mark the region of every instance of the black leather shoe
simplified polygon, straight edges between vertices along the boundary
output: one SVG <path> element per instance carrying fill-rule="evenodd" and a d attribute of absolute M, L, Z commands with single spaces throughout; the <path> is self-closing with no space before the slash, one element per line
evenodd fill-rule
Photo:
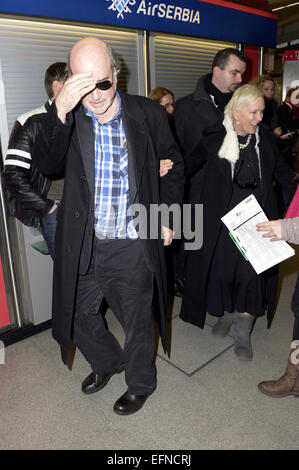
<path fill-rule="evenodd" d="M 104 388 L 107 384 L 111 377 L 116 374 L 120 373 L 126 368 L 123 366 L 119 369 L 111 373 L 100 376 L 94 372 L 91 373 L 83 382 L 81 388 L 82 392 L 86 394 L 91 394 L 96 392 Z"/>
<path fill-rule="evenodd" d="M 127 390 L 116 402 L 113 408 L 114 412 L 120 415 L 128 415 L 132 414 L 136 412 L 142 408 L 149 395 L 138 395 L 130 394 Z"/>

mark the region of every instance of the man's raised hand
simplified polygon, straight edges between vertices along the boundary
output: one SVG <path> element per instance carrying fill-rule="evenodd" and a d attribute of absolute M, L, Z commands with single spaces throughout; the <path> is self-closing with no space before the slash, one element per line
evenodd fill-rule
<path fill-rule="evenodd" d="M 88 72 L 84 72 L 73 75 L 67 79 L 65 83 L 56 98 L 55 102 L 57 110 L 57 114 L 60 120 L 64 123 L 66 118 L 66 114 L 72 110 L 82 98 L 84 96 L 95 88 L 96 79 Z"/>

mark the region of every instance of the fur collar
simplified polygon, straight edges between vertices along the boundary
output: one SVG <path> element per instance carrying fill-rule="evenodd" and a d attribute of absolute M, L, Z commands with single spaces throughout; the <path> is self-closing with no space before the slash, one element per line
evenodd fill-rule
<path fill-rule="evenodd" d="M 227 116 L 225 116 L 223 121 L 223 125 L 226 131 L 226 135 L 225 136 L 222 144 L 217 155 L 221 158 L 227 159 L 233 166 L 239 158 L 239 145 L 238 138 L 233 126 L 231 119 Z M 259 130 L 258 125 L 255 132 L 256 140 L 256 148 L 258 151 L 257 147 L 259 142 Z"/>

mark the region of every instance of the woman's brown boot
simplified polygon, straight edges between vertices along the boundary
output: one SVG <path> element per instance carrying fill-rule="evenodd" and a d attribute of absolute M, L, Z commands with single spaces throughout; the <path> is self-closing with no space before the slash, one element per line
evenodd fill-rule
<path fill-rule="evenodd" d="M 260 391 L 272 397 L 282 397 L 286 396 L 291 395 L 299 396 L 299 344 L 295 344 L 295 349 L 291 350 L 288 360 L 287 368 L 283 376 L 277 380 L 269 381 L 265 381 L 258 384 L 258 387 Z"/>

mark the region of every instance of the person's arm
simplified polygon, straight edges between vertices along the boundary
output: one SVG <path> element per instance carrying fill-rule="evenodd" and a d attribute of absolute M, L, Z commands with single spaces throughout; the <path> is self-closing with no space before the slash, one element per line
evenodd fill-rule
<path fill-rule="evenodd" d="M 282 235 L 281 220 L 276 220 L 272 221 L 265 221 L 257 224 L 256 227 L 258 232 L 266 232 L 261 236 L 272 239 L 270 241 L 274 242 L 275 241 L 282 240 Z"/>
<path fill-rule="evenodd" d="M 167 156 L 173 162 L 172 169 L 167 174 L 160 179 L 160 183 L 161 203 L 165 203 L 168 207 L 174 204 L 182 204 L 184 193 L 184 184 L 185 180 L 184 175 L 184 162 L 179 150 L 178 146 L 174 139 L 173 134 L 169 125 L 168 117 L 166 111 L 162 108 L 159 121 L 157 123 L 157 137 L 158 135 L 157 149 L 158 157 L 160 161 Z M 168 245 L 172 242 L 173 234 L 172 227 L 163 227 L 164 245 Z"/>
<path fill-rule="evenodd" d="M 41 218 L 48 214 L 52 209 L 54 203 L 38 192 L 36 185 L 39 175 L 36 169 L 32 163 L 31 154 L 31 150 L 36 132 L 39 124 L 36 120 L 42 119 L 43 115 L 38 118 L 30 118 L 22 127 L 17 120 L 11 133 L 6 158 L 4 163 L 3 178 L 5 185 L 11 196 L 16 200 L 17 204 L 14 215 L 23 222 L 28 221 L 34 216 Z"/>
<path fill-rule="evenodd" d="M 176 143 L 169 125 L 167 114 L 163 107 L 158 125 L 158 143 L 157 148 L 159 160 L 162 160 L 166 156 L 173 162 L 172 169 L 160 180 L 161 196 L 161 202 L 166 204 L 169 206 L 175 203 L 181 204 L 183 199 L 184 187 L 184 162 L 179 150 L 177 143 Z"/>
<path fill-rule="evenodd" d="M 270 242 L 271 241 L 285 240 L 291 243 L 299 244 L 299 217 L 294 218 L 280 219 L 279 220 L 260 222 L 262 223 L 257 224 L 257 231 L 264 232 L 263 237 L 267 237 L 271 238 Z"/>
<path fill-rule="evenodd" d="M 281 154 L 276 143 L 274 136 L 269 135 L 269 139 L 275 160 L 274 177 L 281 185 L 283 187 L 292 195 L 294 195 L 296 191 L 298 184 L 298 179 L 296 179 L 296 174 L 294 170 L 290 168 L 284 157 Z"/>
<path fill-rule="evenodd" d="M 282 134 L 282 130 L 280 126 L 278 121 L 277 110 L 277 103 L 275 99 L 273 98 L 272 97 L 271 104 L 271 110 L 270 127 L 275 137 L 280 137 Z"/>
<path fill-rule="evenodd" d="M 174 113 L 174 122 L 176 135 L 184 158 L 187 176 L 191 176 L 201 169 L 204 163 L 205 163 L 202 157 L 205 154 L 201 152 L 204 150 L 201 144 L 201 140 L 203 136 L 203 130 L 202 125 L 198 125 L 195 131 L 194 122 L 194 114 L 192 114 L 192 108 L 188 109 L 189 104 L 179 101 L 175 104 Z"/>
<path fill-rule="evenodd" d="M 73 117 L 71 112 L 76 106 L 84 95 L 90 92 L 95 86 L 95 78 L 89 73 L 81 73 L 72 76 L 66 81 L 49 110 L 42 124 L 41 129 L 32 150 L 32 157 L 38 169 L 43 173 L 48 175 L 59 174 L 63 172 L 65 163 L 65 158 L 71 135 L 73 128 Z"/>
<path fill-rule="evenodd" d="M 283 219 L 281 221 L 281 235 L 282 239 L 291 243 L 299 244 L 299 217 L 293 217 L 295 218 L 291 218 Z"/>

